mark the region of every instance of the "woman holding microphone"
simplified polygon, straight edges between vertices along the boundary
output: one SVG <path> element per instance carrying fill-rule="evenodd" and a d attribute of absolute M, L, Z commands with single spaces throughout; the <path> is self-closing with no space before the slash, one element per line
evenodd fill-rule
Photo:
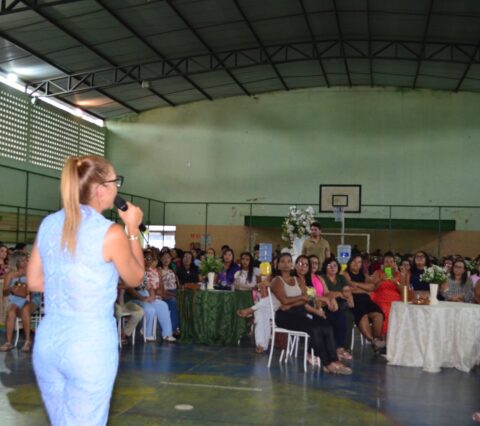
<path fill-rule="evenodd" d="M 139 226 L 144 215 L 139 208 L 129 203 L 126 211 L 117 211 L 126 226 L 126 233 L 123 227 L 106 219 L 100 212 L 111 208 L 123 179 L 104 158 L 95 156 L 69 157 L 64 166 L 61 179 L 61 194 L 63 209 L 46 217 L 40 226 L 28 266 L 27 279 L 29 291 L 43 291 L 45 295 L 45 315 L 36 334 L 33 356 L 34 370 L 50 420 L 53 425 L 103 425 L 107 423 L 110 401 L 118 365 L 118 338 L 113 310 L 119 274 L 127 286 L 136 287 L 143 279 L 144 271 L 142 250 L 139 241 Z"/>

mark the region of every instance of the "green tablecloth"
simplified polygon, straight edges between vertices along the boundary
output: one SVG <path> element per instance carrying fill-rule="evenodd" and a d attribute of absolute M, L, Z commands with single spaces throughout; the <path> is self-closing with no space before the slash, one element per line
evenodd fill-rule
<path fill-rule="evenodd" d="M 236 314 L 237 309 L 249 307 L 253 305 L 253 297 L 251 291 L 229 291 L 191 290 L 187 289 L 180 292 L 179 296 L 180 302 L 181 324 L 181 342 L 192 342 L 210 345 L 236 345 L 239 339 L 248 332 L 248 327 L 247 320 L 239 317 Z"/>

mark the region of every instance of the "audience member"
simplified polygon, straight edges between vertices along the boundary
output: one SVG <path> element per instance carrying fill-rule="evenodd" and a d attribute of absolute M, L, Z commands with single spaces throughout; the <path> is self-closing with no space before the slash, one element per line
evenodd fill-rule
<path fill-rule="evenodd" d="M 336 298 L 334 293 L 330 291 L 319 271 L 319 258 L 315 255 L 308 256 L 309 266 L 309 274 L 306 275 L 306 280 L 307 286 L 311 285 L 315 288 L 316 296 L 316 302 L 326 307 L 326 313 L 327 319 L 333 329 L 336 345 L 337 356 L 341 360 L 351 360 L 352 356 L 346 351 L 345 346 L 346 333 L 345 300 Z"/>
<path fill-rule="evenodd" d="M 234 284 L 235 290 L 251 290 L 256 287 L 260 280 L 260 269 L 254 266 L 254 259 L 252 255 L 248 252 L 243 252 L 240 256 L 240 265 L 241 269 L 234 273 Z"/>
<path fill-rule="evenodd" d="M 161 287 L 164 291 L 160 294 L 162 298 L 167 304 L 169 308 L 171 317 L 172 328 L 174 332 L 174 336 L 180 335 L 180 322 L 176 299 L 177 295 L 178 284 L 177 277 L 172 268 L 171 256 L 169 252 L 165 252 L 161 254 L 160 260 L 160 264 L 158 268 L 162 285 Z"/>
<path fill-rule="evenodd" d="M 455 302 L 464 302 L 469 303 L 473 302 L 474 298 L 473 285 L 471 280 L 468 276 L 466 265 L 464 260 L 460 258 L 454 261 L 452 270 L 446 283 L 441 286 L 441 292 L 445 300 Z"/>
<path fill-rule="evenodd" d="M 305 284 L 296 277 L 291 277 L 290 272 L 292 268 L 292 258 L 289 253 L 285 253 L 280 256 L 278 263 L 279 275 L 272 280 L 271 286 L 274 303 L 277 309 L 275 321 L 278 326 L 293 330 L 307 332 L 310 337 L 310 346 L 314 349 L 314 354 L 320 358 L 325 372 L 335 374 L 351 374 L 352 370 L 338 360 L 332 328 L 326 319 L 324 311 L 308 304 L 309 300 Z M 308 270 L 308 263 L 304 257 L 300 257 L 297 272 L 306 274 Z M 309 363 L 315 364 L 316 360 L 308 355 Z M 312 319 L 312 315 L 322 318 L 324 320 Z"/>
<path fill-rule="evenodd" d="M 3 277 L 8 271 L 8 250 L 7 246 L 2 243 L 1 245 L 0 243 L 0 277 Z"/>
<path fill-rule="evenodd" d="M 406 285 L 405 277 L 402 282 L 401 271 L 399 271 L 392 252 L 387 252 L 383 257 L 384 261 L 383 266 L 383 270 L 377 270 L 372 276 L 372 280 L 374 284 L 373 291 L 370 296 L 373 302 L 377 304 L 381 309 L 384 315 L 382 334 L 385 338 L 388 328 L 388 322 L 391 306 L 394 301 L 401 301 L 400 285 Z"/>
<path fill-rule="evenodd" d="M 156 268 L 158 260 L 151 250 L 146 250 L 144 254 L 146 270 L 143 283 L 135 289 L 129 288 L 128 291 L 134 298 L 134 302 L 140 305 L 144 311 L 146 326 L 142 331 L 148 343 L 157 339 L 153 334 L 153 328 L 155 317 L 156 317 L 161 329 L 162 338 L 166 341 L 171 342 L 177 341 L 173 335 L 172 325 L 168 305 L 162 299 L 161 293 L 164 287 L 160 288 L 161 283 L 159 275 Z"/>
<path fill-rule="evenodd" d="M 410 283 L 414 291 L 419 292 L 429 292 L 429 284 L 424 282 L 420 281 L 420 277 L 425 271 L 425 269 L 431 266 L 430 260 L 427 253 L 424 251 L 417 251 L 414 256 L 411 271 L 410 279 Z"/>
<path fill-rule="evenodd" d="M 471 278 L 473 286 L 476 288 L 478 283 L 480 279 L 480 259 L 477 258 L 475 262 L 475 273 L 471 275 L 470 279 Z"/>
<path fill-rule="evenodd" d="M 323 264 L 324 260 L 330 256 L 330 247 L 329 243 L 326 239 L 321 236 L 321 225 L 317 222 L 313 222 L 310 227 L 310 238 L 306 239 L 303 244 L 302 249 L 302 254 L 308 256 L 313 254 L 317 256 L 321 264 Z"/>
<path fill-rule="evenodd" d="M 191 252 L 185 251 L 182 258 L 182 262 L 180 266 L 177 270 L 177 274 L 178 280 L 180 285 L 189 284 L 195 284 L 201 281 L 198 268 L 193 264 L 193 258 Z"/>
<path fill-rule="evenodd" d="M 442 264 L 444 271 L 448 274 L 452 273 L 453 261 L 454 260 L 452 256 L 448 256 L 443 259 L 443 266 Z"/>
<path fill-rule="evenodd" d="M 383 313 L 379 306 L 372 301 L 369 294 L 373 289 L 373 284 L 369 276 L 366 276 L 362 271 L 362 256 L 356 255 L 351 257 L 347 265 L 347 269 L 343 274 L 352 290 L 354 305 L 351 309 L 354 316 L 354 320 L 360 331 L 363 335 L 372 345 L 375 351 L 379 351 L 385 347 L 385 342 L 382 337 L 383 319 Z"/>
<path fill-rule="evenodd" d="M 144 316 L 144 311 L 142 307 L 132 301 L 125 302 L 125 297 L 124 299 L 125 292 L 128 287 L 124 284 L 122 280 L 119 280 L 117 292 L 117 300 L 115 304 L 114 312 L 117 322 L 121 320 L 122 315 L 129 314 L 124 327 L 121 327 L 121 339 L 122 345 L 126 344 L 128 337 L 132 336 L 133 332 Z"/>
<path fill-rule="evenodd" d="M 234 261 L 234 253 L 232 249 L 228 248 L 222 250 L 222 259 L 224 266 L 224 270 L 218 274 L 218 284 L 217 288 L 223 290 L 230 290 L 234 280 L 235 273 L 241 269 Z"/>
<path fill-rule="evenodd" d="M 6 342 L 0 347 L 0 351 L 4 352 L 9 351 L 13 348 L 12 340 L 15 327 L 15 322 L 17 317 L 21 318 L 25 336 L 25 341 L 21 351 L 24 352 L 30 352 L 32 344 L 31 337 L 31 314 L 40 306 L 41 300 L 41 293 L 28 293 L 26 274 L 28 259 L 27 254 L 21 251 L 16 251 L 10 256 L 9 271 L 5 276 L 3 291 L 4 295 L 8 295 L 8 304 L 6 312 Z"/>

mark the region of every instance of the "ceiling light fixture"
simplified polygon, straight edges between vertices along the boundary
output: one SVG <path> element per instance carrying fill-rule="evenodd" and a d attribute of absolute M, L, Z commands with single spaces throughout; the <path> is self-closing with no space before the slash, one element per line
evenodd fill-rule
<path fill-rule="evenodd" d="M 12 73 L 4 74 L 6 73 L 0 73 L 0 82 L 30 96 L 31 97 L 30 102 L 34 105 L 36 102 L 36 98 L 40 98 L 44 102 L 49 104 L 58 109 L 63 110 L 71 114 L 79 117 L 100 127 L 104 127 L 104 122 L 103 120 L 91 115 L 77 107 L 68 104 L 58 99 L 51 97 L 43 97 L 38 91 L 32 95 L 33 89 L 28 89 L 24 83 L 20 80 L 16 74 Z"/>
<path fill-rule="evenodd" d="M 8 73 L 6 77 L 8 81 L 12 83 L 16 83 L 18 80 L 18 76 L 14 73 Z"/>

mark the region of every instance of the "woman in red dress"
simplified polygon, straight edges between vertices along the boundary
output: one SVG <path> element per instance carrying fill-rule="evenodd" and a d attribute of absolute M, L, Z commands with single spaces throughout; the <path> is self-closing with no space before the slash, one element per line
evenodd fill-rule
<path fill-rule="evenodd" d="M 371 299 L 379 306 L 384 314 L 384 319 L 382 331 L 382 335 L 386 336 L 388 328 L 388 322 L 391 305 L 394 301 L 401 301 L 401 282 L 403 283 L 402 275 L 398 270 L 393 253 L 387 252 L 384 256 L 383 268 L 377 271 L 371 276 L 374 283 L 374 290 L 370 295 Z"/>

